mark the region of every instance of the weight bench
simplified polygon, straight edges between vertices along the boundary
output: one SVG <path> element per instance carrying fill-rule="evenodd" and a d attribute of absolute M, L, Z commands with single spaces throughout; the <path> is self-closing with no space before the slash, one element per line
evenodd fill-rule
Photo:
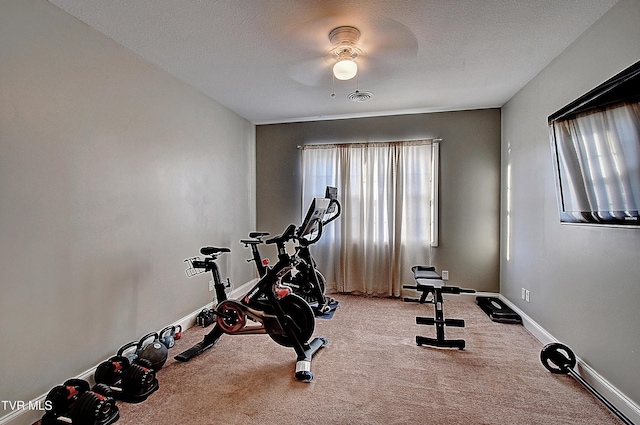
<path fill-rule="evenodd" d="M 461 339 L 445 339 L 444 326 L 465 327 L 465 322 L 461 319 L 445 319 L 443 309 L 443 294 L 475 293 L 475 289 L 467 289 L 454 286 L 445 285 L 440 275 L 436 272 L 434 267 L 428 266 L 413 266 L 412 271 L 417 285 L 403 285 L 403 288 L 416 290 L 422 293 L 420 299 L 404 298 L 404 302 L 409 302 L 430 303 L 434 304 L 435 313 L 435 317 L 431 318 L 416 316 L 416 324 L 425 325 L 435 325 L 436 329 L 436 338 L 420 336 L 416 336 L 416 342 L 418 346 L 427 345 L 446 348 L 457 348 L 464 351 L 465 345 L 465 341 Z M 432 298 L 428 300 L 429 294 L 432 294 Z"/>

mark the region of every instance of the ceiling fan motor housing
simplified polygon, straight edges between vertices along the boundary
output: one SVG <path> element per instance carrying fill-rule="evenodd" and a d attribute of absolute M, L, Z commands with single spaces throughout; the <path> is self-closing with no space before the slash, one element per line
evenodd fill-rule
<path fill-rule="evenodd" d="M 360 36 L 360 32 L 357 28 L 350 26 L 341 26 L 333 29 L 329 34 L 329 38 L 332 45 L 332 52 L 339 58 L 344 58 L 345 54 L 348 54 L 353 60 L 359 55 L 363 54 L 363 51 L 357 46 Z"/>

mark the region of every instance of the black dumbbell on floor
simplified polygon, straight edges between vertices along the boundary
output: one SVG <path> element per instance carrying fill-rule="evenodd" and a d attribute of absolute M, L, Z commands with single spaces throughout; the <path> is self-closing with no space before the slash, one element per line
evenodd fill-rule
<path fill-rule="evenodd" d="M 127 349 L 133 347 L 133 343 L 129 343 L 124 346 L 118 351 L 118 355 L 114 356 L 97 366 L 94 376 L 95 382 L 109 387 L 113 393 L 113 397 L 119 400 L 131 403 L 138 403 L 147 399 L 149 395 L 156 391 L 159 387 L 155 369 L 150 361 L 146 359 L 139 358 L 138 354 L 141 343 L 134 343 L 137 348 L 135 353 L 129 353 L 129 355 L 121 355 L 126 353 Z"/>
<path fill-rule="evenodd" d="M 52 388 L 46 396 L 45 403 L 49 408 L 42 418 L 41 425 L 48 425 L 64 423 L 69 423 L 77 425 L 106 425 L 116 422 L 119 418 L 119 410 L 109 388 L 105 386 L 95 386 L 91 390 L 88 382 L 80 379 L 70 379 L 63 384 Z"/>

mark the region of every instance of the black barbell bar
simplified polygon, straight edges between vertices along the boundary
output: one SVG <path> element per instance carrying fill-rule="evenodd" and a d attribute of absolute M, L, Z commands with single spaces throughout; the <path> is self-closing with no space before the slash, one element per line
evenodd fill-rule
<path fill-rule="evenodd" d="M 577 362 L 576 357 L 572 350 L 567 346 L 561 343 L 556 342 L 545 345 L 541 351 L 540 358 L 546 369 L 555 374 L 569 374 L 584 386 L 599 400 L 627 425 L 633 425 L 635 424 L 598 392 L 575 371 L 574 368 Z"/>

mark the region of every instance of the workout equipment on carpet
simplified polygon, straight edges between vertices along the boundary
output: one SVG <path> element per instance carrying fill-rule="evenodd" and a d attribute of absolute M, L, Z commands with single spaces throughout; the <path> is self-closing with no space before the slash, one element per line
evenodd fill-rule
<path fill-rule="evenodd" d="M 296 243 L 295 252 L 292 262 L 295 268 L 283 276 L 283 282 L 294 289 L 294 293 L 299 295 L 311 305 L 317 316 L 325 315 L 337 307 L 337 302 L 332 298 L 326 296 L 326 280 L 322 273 L 317 269 L 317 264 L 310 251 L 310 246 L 319 241 L 325 226 L 339 217 L 341 213 L 341 206 L 337 198 L 337 188 L 327 186 L 325 196 L 329 201 L 325 214 L 315 216 L 311 205 L 302 224 L 298 229 L 294 239 Z"/>
<path fill-rule="evenodd" d="M 173 338 L 176 329 L 173 325 L 163 329 L 160 333 L 156 332 L 151 332 L 142 337 L 139 341 L 134 341 L 126 344 L 118 350 L 117 355 L 127 357 L 130 363 L 134 363 L 135 359 L 145 359 L 149 361 L 155 371 L 161 370 L 168 358 L 168 345 Z M 166 333 L 170 331 L 170 336 Z"/>
<path fill-rule="evenodd" d="M 250 247 L 252 254 L 252 258 L 245 261 L 249 262 L 254 262 L 257 270 L 259 277 L 263 277 L 266 273 L 269 262 L 268 258 L 263 259 L 259 250 L 258 246 L 264 243 L 263 238 L 264 237 L 269 235 L 269 232 L 249 232 L 249 239 L 241 239 L 240 241 L 245 247 Z"/>
<path fill-rule="evenodd" d="M 464 320 L 460 319 L 445 319 L 443 309 L 443 294 L 475 293 L 475 289 L 467 289 L 454 286 L 445 285 L 440 275 L 435 271 L 435 267 L 427 266 L 413 266 L 412 271 L 417 285 L 403 285 L 403 288 L 416 290 L 422 293 L 420 299 L 404 298 L 404 302 L 409 302 L 430 303 L 434 304 L 435 317 L 431 318 L 416 316 L 416 324 L 425 325 L 435 325 L 436 329 L 436 338 L 420 336 L 416 336 L 416 343 L 418 346 L 427 345 L 444 348 L 457 348 L 460 350 L 465 350 L 465 341 L 461 339 L 446 339 L 444 326 L 462 327 L 466 326 Z M 428 298 L 431 293 L 432 298 Z"/>
<path fill-rule="evenodd" d="M 556 343 L 550 343 L 544 346 L 541 352 L 540 357 L 542 363 L 546 369 L 555 374 L 569 374 L 586 388 L 619 418 L 627 425 L 634 425 L 632 421 L 628 418 L 598 392 L 576 372 L 574 371 L 577 361 L 575 354 L 570 348 L 563 344 L 555 342 Z"/>
<path fill-rule="evenodd" d="M 207 327 L 215 322 L 215 317 L 213 311 L 213 309 L 205 308 L 197 315 L 196 320 L 196 325 L 206 328 Z"/>
<path fill-rule="evenodd" d="M 212 330 L 199 343 L 174 357 L 179 361 L 187 361 L 213 346 L 223 334 L 235 335 L 250 334 L 267 334 L 277 343 L 283 346 L 293 348 L 297 355 L 295 378 L 309 383 L 314 376 L 311 370 L 311 360 L 315 353 L 327 344 L 327 339 L 323 337 L 316 337 L 309 343 L 315 328 L 315 316 L 309 304 L 299 296 L 294 294 L 288 286 L 282 285 L 281 278 L 292 268 L 291 259 L 286 250 L 285 244 L 296 237 L 296 228 L 293 224 L 288 226 L 284 233 L 264 242 L 277 245 L 278 262 L 267 268 L 266 272 L 252 288 L 238 300 L 227 299 L 226 286 L 221 280 L 216 259 L 224 253 L 230 252 L 230 248 L 204 247 L 200 250 L 205 259 L 193 258 L 189 260 L 192 268 L 211 272 L 217 299 L 217 305 L 214 310 L 216 321 Z M 323 217 L 329 204 L 329 200 L 325 198 L 316 198 L 312 203 L 312 217 Z M 317 229 L 321 236 L 322 225 Z M 197 275 L 196 271 L 186 275 Z"/>
<path fill-rule="evenodd" d="M 111 389 L 113 397 L 119 400 L 130 403 L 139 403 L 146 400 L 152 393 L 158 390 L 159 386 L 156 376 L 156 372 L 150 360 L 139 357 L 141 344 L 145 341 L 144 337 L 140 341 L 128 343 L 119 349 L 116 355 L 98 365 L 94 374 L 94 379 L 96 383 L 106 385 Z M 135 351 L 129 350 L 135 346 Z"/>
<path fill-rule="evenodd" d="M 295 252 L 291 259 L 293 269 L 282 276 L 282 283 L 292 288 L 294 294 L 298 295 L 308 302 L 318 317 L 330 317 L 329 313 L 337 307 L 337 301 L 330 297 L 326 296 L 326 279 L 318 269 L 315 260 L 310 251 L 310 246 L 316 243 L 320 238 L 324 226 L 338 218 L 341 213 L 341 207 L 337 197 L 337 189 L 333 187 L 326 187 L 325 199 L 329 199 L 329 203 L 323 216 L 315 215 L 313 202 L 308 210 L 302 225 L 297 230 L 295 235 L 292 239 L 296 242 Z M 260 277 L 264 276 L 268 268 L 269 260 L 262 258 L 258 246 L 263 243 L 262 238 L 270 234 L 267 232 L 251 232 L 249 235 L 250 239 L 244 239 L 240 241 L 246 247 L 250 247 L 252 252 L 252 258 L 246 262 L 254 262 Z"/>
<path fill-rule="evenodd" d="M 45 399 L 45 405 L 48 409 L 41 419 L 41 425 L 65 424 L 82 425 L 106 425 L 116 422 L 119 418 L 119 410 L 113 397 L 110 388 L 104 385 L 98 384 L 91 389 L 87 381 L 80 379 L 69 379 L 62 385 L 56 386 L 50 390 Z"/>
<path fill-rule="evenodd" d="M 478 296 L 475 301 L 478 306 L 487 314 L 492 321 L 502 323 L 518 324 L 522 323 L 521 317 L 510 308 L 501 300 L 495 297 L 488 297 Z"/>
<path fill-rule="evenodd" d="M 138 357 L 140 346 L 139 347 L 140 341 L 133 341 L 124 345 L 117 351 L 116 356 L 123 356 L 128 359 L 130 363 L 133 363 Z M 130 349 L 135 348 L 135 351 Z"/>
<path fill-rule="evenodd" d="M 164 344 L 167 349 L 171 349 L 175 345 L 176 326 L 172 325 L 164 328 L 159 332 L 160 342 Z"/>
<path fill-rule="evenodd" d="M 141 338 L 138 347 L 138 358 L 147 360 L 151 363 L 153 368 L 156 372 L 162 369 L 168 358 L 168 348 L 160 340 L 160 335 L 156 332 L 151 332 Z"/>

